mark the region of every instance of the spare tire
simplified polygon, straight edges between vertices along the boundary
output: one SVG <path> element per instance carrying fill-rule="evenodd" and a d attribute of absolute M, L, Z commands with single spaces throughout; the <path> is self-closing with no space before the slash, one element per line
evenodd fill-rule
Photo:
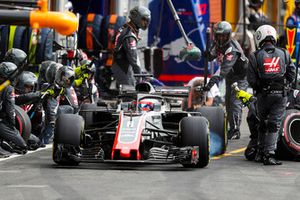
<path fill-rule="evenodd" d="M 101 29 L 102 19 L 103 19 L 102 15 L 89 13 L 89 14 L 81 16 L 80 20 L 79 21 L 78 47 L 84 50 L 95 51 L 103 49 L 103 44 L 101 44 Z"/>
<path fill-rule="evenodd" d="M 226 126 L 225 113 L 223 108 L 222 107 L 214 106 L 204 106 L 196 110 L 196 111 L 201 113 L 202 116 L 206 118 L 209 122 L 210 137 L 211 145 L 211 155 L 218 155 L 223 154 L 225 153 L 228 141 L 226 133 Z"/>
<path fill-rule="evenodd" d="M 126 18 L 125 16 L 111 15 L 106 15 L 102 21 L 101 28 L 102 26 L 101 39 L 101 44 L 103 44 L 103 48 L 105 49 L 109 48 L 107 49 L 113 50 L 111 49 L 110 48 L 110 43 L 114 41 L 112 40 L 117 31 L 126 23 Z"/>
<path fill-rule="evenodd" d="M 22 137 L 27 144 L 27 142 L 30 136 L 32 127 L 30 119 L 26 112 L 20 107 L 16 105 L 15 107 L 16 119 L 16 127 L 19 131 Z"/>
<path fill-rule="evenodd" d="M 0 60 L 2 61 L 8 49 L 9 32 L 10 29 L 8 25 L 0 25 L 0 39 L 1 37 L 0 42 Z"/>
<path fill-rule="evenodd" d="M 300 111 L 295 109 L 289 109 L 291 110 L 287 110 L 282 122 L 282 132 L 280 132 L 279 137 L 278 145 L 276 153 L 277 156 L 282 159 L 288 159 L 295 158 L 300 156 Z"/>

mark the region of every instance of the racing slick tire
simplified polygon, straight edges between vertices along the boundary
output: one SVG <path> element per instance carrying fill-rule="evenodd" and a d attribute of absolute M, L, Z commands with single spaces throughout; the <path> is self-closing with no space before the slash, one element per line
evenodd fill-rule
<path fill-rule="evenodd" d="M 81 134 L 84 130 L 84 123 L 83 119 L 80 115 L 70 114 L 61 114 L 56 121 L 56 125 L 54 134 L 53 147 L 53 152 L 52 156 L 54 162 L 60 165 L 77 165 L 80 163 L 80 159 L 78 156 L 81 152 L 80 153 Z"/>
<path fill-rule="evenodd" d="M 277 145 L 276 156 L 280 159 L 287 159 L 285 160 L 294 159 L 299 159 L 300 157 L 300 114 L 299 110 L 293 109 L 289 109 L 291 110 L 287 110 L 282 122 L 282 126 L 281 130 L 282 130 L 279 134 L 279 139 Z"/>
<path fill-rule="evenodd" d="M 85 128 L 90 127 L 94 122 L 94 118 L 93 120 L 94 115 L 92 111 L 93 111 L 97 108 L 97 104 L 90 104 L 86 103 L 88 104 L 82 104 L 80 109 L 79 114 L 80 115 L 82 116 L 85 122 Z"/>
<path fill-rule="evenodd" d="M 182 146 L 198 146 L 199 148 L 199 162 L 196 164 L 183 164 L 184 167 L 191 168 L 202 168 L 207 166 L 209 162 L 210 155 L 209 148 L 209 137 L 208 120 L 205 118 L 201 116 L 195 116 L 191 117 L 184 117 L 181 121 L 180 123 L 181 137 Z"/>
<path fill-rule="evenodd" d="M 213 154 L 216 155 L 220 155 L 225 153 L 228 142 L 227 136 L 226 133 L 226 126 L 225 113 L 223 108 L 222 107 L 214 106 L 205 106 L 196 110 L 196 111 L 201 113 L 202 116 L 206 118 L 209 122 L 209 127 L 211 139 L 211 143 L 214 138 L 211 137 L 218 137 L 216 139 L 219 144 L 220 141 L 220 145 L 219 148 L 215 147 L 217 148 Z"/>
<path fill-rule="evenodd" d="M 16 127 L 19 131 L 22 137 L 27 144 L 27 142 L 30 136 L 32 127 L 30 119 L 27 113 L 20 107 L 16 105 L 15 108 L 16 118 L 15 116 L 16 122 Z"/>

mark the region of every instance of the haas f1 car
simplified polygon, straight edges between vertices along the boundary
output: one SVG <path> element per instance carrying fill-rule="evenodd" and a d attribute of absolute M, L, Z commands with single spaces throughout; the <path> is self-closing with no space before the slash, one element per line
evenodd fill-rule
<path fill-rule="evenodd" d="M 102 102 L 95 104 L 83 104 L 78 115 L 74 114 L 63 114 L 58 117 L 54 134 L 53 151 L 53 158 L 54 162 L 60 165 L 77 165 L 81 162 L 85 161 L 112 162 L 123 162 L 130 163 L 135 162 L 151 164 L 176 163 L 181 163 L 184 167 L 195 168 L 202 168 L 208 165 L 210 154 L 210 139 L 209 122 L 207 118 L 200 113 L 183 111 L 180 108 L 180 98 L 189 93 L 179 89 L 154 88 L 150 83 L 141 83 L 136 86 L 135 90 L 123 92 L 118 96 L 115 106 Z"/>

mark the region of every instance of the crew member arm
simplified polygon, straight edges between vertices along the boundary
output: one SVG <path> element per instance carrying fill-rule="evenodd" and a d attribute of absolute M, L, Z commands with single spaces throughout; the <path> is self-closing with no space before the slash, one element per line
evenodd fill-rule
<path fill-rule="evenodd" d="M 257 75 L 258 74 L 257 67 L 257 63 L 256 59 L 254 55 L 254 53 L 251 53 L 249 57 L 249 62 L 247 74 L 247 79 L 250 86 L 255 90 L 259 89 L 259 81 Z"/>
<path fill-rule="evenodd" d="M 236 72 L 234 71 L 239 72 L 239 69 L 234 70 L 234 68 L 238 58 L 239 58 L 239 54 L 237 52 L 231 51 L 224 55 L 223 60 L 218 71 L 212 76 L 208 84 L 207 85 L 209 90 L 214 84 L 218 84 L 221 79 L 224 78 L 234 76 L 232 75 Z"/>
<path fill-rule="evenodd" d="M 3 102 L 6 115 L 6 119 L 10 126 L 15 126 L 15 97 L 14 88 L 12 87 L 8 87 L 5 96 L 5 100 Z"/>
<path fill-rule="evenodd" d="M 129 63 L 132 67 L 135 74 L 141 74 L 141 68 L 138 61 L 137 41 L 135 37 L 126 37 L 123 42 L 123 48 L 125 49 L 127 58 L 129 62 Z"/>
<path fill-rule="evenodd" d="M 296 68 L 293 62 L 292 61 L 290 56 L 288 52 L 285 49 L 286 53 L 285 53 L 287 57 L 286 72 L 285 77 L 286 75 L 286 79 L 288 83 L 289 84 L 293 82 L 294 82 L 294 81 L 296 77 Z"/>
<path fill-rule="evenodd" d="M 15 104 L 18 105 L 22 105 L 35 103 L 39 101 L 41 96 L 41 92 L 37 91 L 39 92 L 32 92 L 24 94 L 16 95 L 15 100 Z"/>

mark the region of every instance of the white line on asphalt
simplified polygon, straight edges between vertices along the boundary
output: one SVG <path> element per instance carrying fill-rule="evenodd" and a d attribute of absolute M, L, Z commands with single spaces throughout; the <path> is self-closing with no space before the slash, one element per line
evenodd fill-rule
<path fill-rule="evenodd" d="M 0 170 L 0 173 L 19 173 L 22 171 L 20 170 Z"/>
<path fill-rule="evenodd" d="M 47 144 L 46 147 L 42 148 L 38 148 L 37 150 L 33 151 L 28 151 L 25 155 L 26 157 L 26 155 L 34 153 L 40 151 L 47 149 L 52 148 L 52 144 Z M 17 157 L 24 156 L 20 154 L 13 154 L 6 158 L 0 158 L 0 162 L 12 159 Z"/>
<path fill-rule="evenodd" d="M 49 186 L 47 185 L 9 185 L 6 187 L 11 188 L 44 188 Z"/>

